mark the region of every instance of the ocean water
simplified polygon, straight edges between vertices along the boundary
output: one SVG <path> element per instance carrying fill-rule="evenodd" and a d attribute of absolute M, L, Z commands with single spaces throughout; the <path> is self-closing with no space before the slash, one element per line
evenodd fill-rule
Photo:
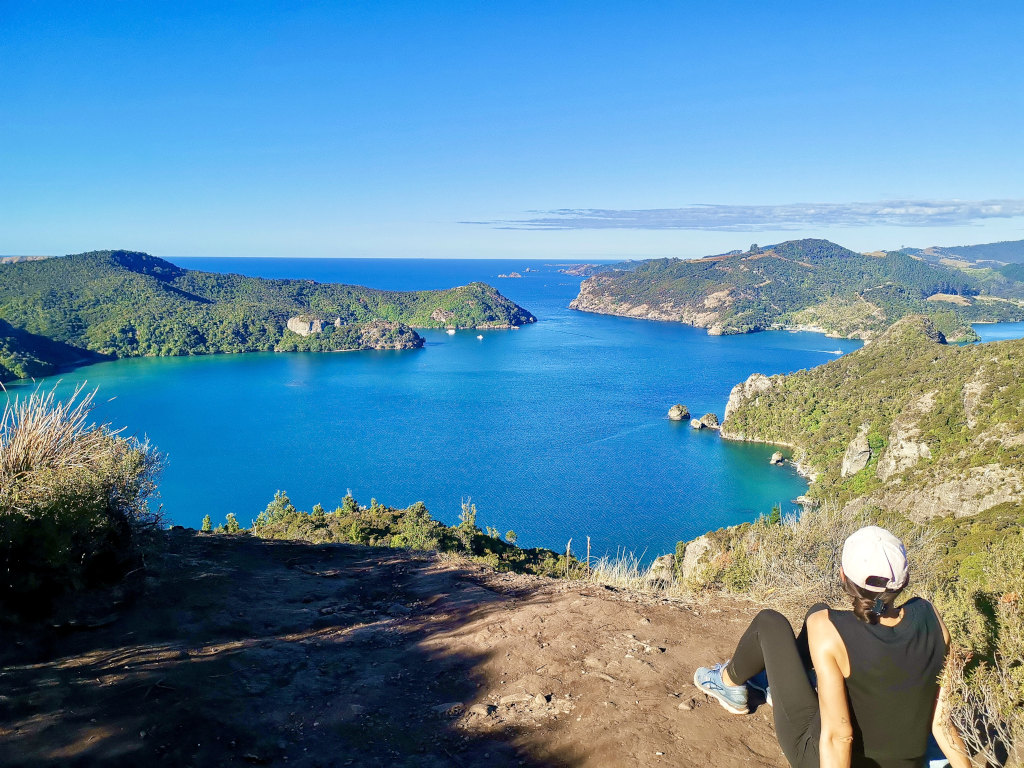
<path fill-rule="evenodd" d="M 483 279 L 534 313 L 539 322 L 514 331 L 422 331 L 427 347 L 409 352 L 300 353 L 133 359 L 88 366 L 63 375 L 59 386 L 65 391 L 81 380 L 98 389 L 96 418 L 151 441 L 166 457 L 159 500 L 171 521 L 196 528 L 207 512 L 219 523 L 231 511 L 246 524 L 282 489 L 301 510 L 319 503 L 332 510 L 349 490 L 365 505 L 373 498 L 396 507 L 423 500 L 436 518 L 456 523 L 463 498 L 478 506 L 478 525 L 517 531 L 520 545 L 583 550 L 589 535 L 595 556 L 623 549 L 648 557 L 672 550 L 678 540 L 765 514 L 778 502 L 788 511 L 807 485 L 790 467 L 769 467 L 770 446 L 732 443 L 665 418 L 671 404 L 685 403 L 693 414 L 722 413 L 731 387 L 754 372 L 773 374 L 817 366 L 860 345 L 811 333 L 773 332 L 718 338 L 684 325 L 593 315 L 566 309 L 582 279 L 558 273 L 556 267 L 527 261 L 250 259 L 171 259 L 185 268 L 353 283 L 388 289 L 443 288 Z M 498 279 L 498 273 L 523 272 L 523 279 Z M 12 393 L 26 392 L 30 384 L 11 387 Z"/>

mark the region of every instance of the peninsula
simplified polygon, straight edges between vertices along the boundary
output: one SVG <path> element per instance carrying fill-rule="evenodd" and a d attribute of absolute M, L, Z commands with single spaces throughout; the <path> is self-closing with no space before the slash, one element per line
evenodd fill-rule
<path fill-rule="evenodd" d="M 903 252 L 860 254 L 826 240 L 802 239 L 694 260 L 662 259 L 630 263 L 629 269 L 595 275 L 584 281 L 571 309 L 655 320 L 676 321 L 708 329 L 708 334 L 719 335 L 788 328 L 823 331 L 837 337 L 871 339 L 900 319 L 908 314 L 925 314 L 950 341 L 977 340 L 971 322 L 1024 321 L 1024 275 L 1017 264 L 985 266 L 972 262 L 956 266 L 926 260 L 924 256 Z"/>
<path fill-rule="evenodd" d="M 811 478 L 809 497 L 842 509 L 846 517 L 868 506 L 921 522 L 950 515 L 965 517 L 999 511 L 1020 515 L 1024 495 L 1024 339 L 957 347 L 948 345 L 928 317 L 912 316 L 902 319 L 866 347 L 814 369 L 771 377 L 755 374 L 732 390 L 721 431 L 724 438 L 782 444 L 793 448 L 795 460 Z"/>
<path fill-rule="evenodd" d="M 444 290 L 400 292 L 303 280 L 267 279 L 184 269 L 157 257 L 131 251 L 100 251 L 42 260 L 11 263 L 0 266 L 0 381 L 51 374 L 60 367 L 122 357 L 207 354 L 258 351 L 340 351 L 370 349 L 412 349 L 424 345 L 414 328 L 510 328 L 534 322 L 537 318 L 483 282 Z"/>

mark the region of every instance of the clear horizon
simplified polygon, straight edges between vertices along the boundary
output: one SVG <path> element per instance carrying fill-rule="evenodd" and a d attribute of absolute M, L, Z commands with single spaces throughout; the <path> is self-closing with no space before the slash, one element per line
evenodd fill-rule
<path fill-rule="evenodd" d="M 797 1 L 778 8 L 750 2 L 716 5 L 654 3 L 635 8 L 612 3 L 355 3 L 46 4 L 17 1 L 4 3 L 0 87 L 6 114 L 0 122 L 0 251 L 14 255 L 54 255 L 119 247 L 170 257 L 481 258 L 580 261 L 702 256 L 803 237 L 822 237 L 858 251 L 1024 240 L 1024 93 L 1018 40 L 1024 6 L 1007 1 L 977 6 L 865 3 L 850 9 Z"/>

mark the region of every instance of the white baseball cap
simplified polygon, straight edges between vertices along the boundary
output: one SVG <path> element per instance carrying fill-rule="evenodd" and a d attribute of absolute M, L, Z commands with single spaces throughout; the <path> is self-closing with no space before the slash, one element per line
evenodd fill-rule
<path fill-rule="evenodd" d="M 866 590 L 879 593 L 889 590 L 899 590 L 907 584 L 909 576 L 909 567 L 906 550 L 902 542 L 889 532 L 877 526 L 867 526 L 851 534 L 844 543 L 842 555 L 842 567 L 847 578 L 853 583 Z"/>

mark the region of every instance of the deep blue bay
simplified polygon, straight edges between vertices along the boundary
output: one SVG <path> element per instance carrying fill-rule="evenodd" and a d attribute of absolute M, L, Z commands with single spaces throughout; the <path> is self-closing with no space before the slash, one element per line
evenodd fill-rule
<path fill-rule="evenodd" d="M 684 325 L 592 315 L 566 309 L 581 282 L 539 262 L 519 260 L 215 259 L 177 258 L 173 262 L 193 269 L 352 283 L 397 290 L 443 288 L 483 279 L 537 315 L 537 324 L 505 331 L 421 331 L 427 347 L 413 352 L 301 353 L 131 359 L 85 367 L 63 375 L 62 391 L 83 380 L 99 390 L 96 418 L 151 441 L 167 456 L 159 500 L 171 521 L 197 528 L 206 512 L 218 523 L 231 511 L 246 525 L 281 488 L 306 511 L 318 502 L 332 510 L 349 490 L 365 505 L 373 498 L 395 507 L 423 500 L 437 519 L 456 523 L 461 499 L 471 498 L 479 510 L 478 524 L 517 530 L 520 545 L 583 549 L 588 535 L 598 556 L 621 548 L 650 555 L 673 550 L 676 541 L 769 512 L 775 502 L 787 509 L 807 485 L 790 467 L 769 467 L 770 446 L 732 443 L 665 418 L 670 405 L 682 401 L 697 416 L 711 410 L 721 416 L 731 387 L 754 372 L 777 374 L 820 365 L 860 345 L 811 333 L 770 332 L 718 338 Z M 521 280 L 496 278 L 513 270 L 525 274 Z M 25 393 L 30 384 L 10 388 Z"/>

